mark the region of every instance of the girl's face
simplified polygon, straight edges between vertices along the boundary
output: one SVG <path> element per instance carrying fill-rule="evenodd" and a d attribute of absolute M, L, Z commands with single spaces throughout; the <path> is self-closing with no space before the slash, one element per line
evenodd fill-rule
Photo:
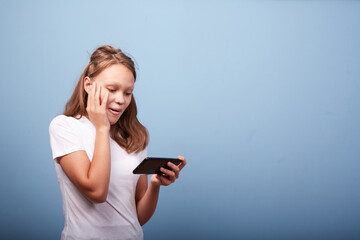
<path fill-rule="evenodd" d="M 92 80 L 101 86 L 101 100 L 107 90 L 109 93 L 106 109 L 108 119 L 111 125 L 115 124 L 120 118 L 122 114 L 126 109 L 129 105 L 132 97 L 132 93 L 134 89 L 134 82 L 135 82 L 133 74 L 128 68 L 121 64 L 112 65 L 104 70 L 97 76 L 91 80 L 87 77 L 84 82 L 85 86 L 84 85 L 85 89 L 88 93 L 88 87 L 92 84 Z"/>

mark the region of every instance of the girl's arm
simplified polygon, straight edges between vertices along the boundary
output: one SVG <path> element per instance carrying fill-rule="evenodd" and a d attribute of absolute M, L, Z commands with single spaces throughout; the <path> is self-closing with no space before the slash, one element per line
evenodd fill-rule
<path fill-rule="evenodd" d="M 168 165 L 172 170 L 168 170 L 164 168 L 159 169 L 166 175 L 164 176 L 155 174 L 151 176 L 149 187 L 148 185 L 147 176 L 145 175 L 140 176 L 137 184 L 136 191 L 135 199 L 137 208 L 137 213 L 140 225 L 144 225 L 152 216 L 155 211 L 157 204 L 160 188 L 160 186 L 167 186 L 171 184 L 179 177 L 179 173 L 184 166 L 186 165 L 186 161 L 184 157 L 180 156 L 178 158 L 183 161 L 178 166 L 168 161 Z"/>
<path fill-rule="evenodd" d="M 136 202 L 138 219 L 141 226 L 145 224 L 152 216 L 155 211 L 157 204 L 160 188 L 160 186 L 158 186 L 151 184 L 148 188 L 148 184 L 147 175 L 141 175 L 137 183 L 135 200 Z"/>
<path fill-rule="evenodd" d="M 109 132 L 110 126 L 106 114 L 106 108 L 108 93 L 106 92 L 100 104 L 100 95 L 101 87 L 94 82 L 94 85 L 89 92 L 87 110 L 90 120 L 94 125 L 96 129 L 96 134 L 94 151 L 91 163 L 85 151 L 78 151 L 71 153 L 59 158 L 59 162 L 65 173 L 71 181 L 86 197 L 95 202 L 100 203 L 105 201 L 108 193 L 110 174 L 110 155 Z"/>

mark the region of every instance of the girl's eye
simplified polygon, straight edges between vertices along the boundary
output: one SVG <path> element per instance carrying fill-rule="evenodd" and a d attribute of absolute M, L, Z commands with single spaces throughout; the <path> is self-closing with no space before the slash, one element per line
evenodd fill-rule
<path fill-rule="evenodd" d="M 131 92 L 124 93 L 128 96 L 132 95 L 132 92 Z"/>
<path fill-rule="evenodd" d="M 111 93 L 115 92 L 117 90 L 108 88 L 108 91 Z"/>

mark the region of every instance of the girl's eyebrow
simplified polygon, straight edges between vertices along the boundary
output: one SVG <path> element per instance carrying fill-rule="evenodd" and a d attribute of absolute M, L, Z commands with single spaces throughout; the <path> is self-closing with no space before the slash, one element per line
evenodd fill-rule
<path fill-rule="evenodd" d="M 109 84 L 104 84 L 109 87 L 120 88 L 122 87 L 122 85 L 118 83 L 107 83 Z M 134 88 L 134 86 L 130 86 L 124 89 L 130 90 L 133 90 Z"/>

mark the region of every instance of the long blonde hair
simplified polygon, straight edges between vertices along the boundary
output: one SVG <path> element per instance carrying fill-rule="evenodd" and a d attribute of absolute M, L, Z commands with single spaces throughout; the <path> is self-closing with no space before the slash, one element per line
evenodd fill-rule
<path fill-rule="evenodd" d="M 134 63 L 132 59 L 126 55 L 120 50 L 108 45 L 104 45 L 95 50 L 91 56 L 90 61 L 84 70 L 76 86 L 72 95 L 68 101 L 65 107 L 64 115 L 80 118 L 87 115 L 86 109 L 87 105 L 87 99 L 88 95 L 84 88 L 84 81 L 85 77 L 93 78 L 100 74 L 104 70 L 114 64 L 121 64 L 128 68 L 133 74 L 135 81 L 136 79 L 136 73 Z M 129 153 L 133 152 L 137 153 L 146 148 L 149 141 L 149 135 L 147 129 L 137 120 L 137 106 L 133 95 L 130 104 L 116 123 L 111 126 L 110 131 L 110 136 L 123 148 Z"/>

